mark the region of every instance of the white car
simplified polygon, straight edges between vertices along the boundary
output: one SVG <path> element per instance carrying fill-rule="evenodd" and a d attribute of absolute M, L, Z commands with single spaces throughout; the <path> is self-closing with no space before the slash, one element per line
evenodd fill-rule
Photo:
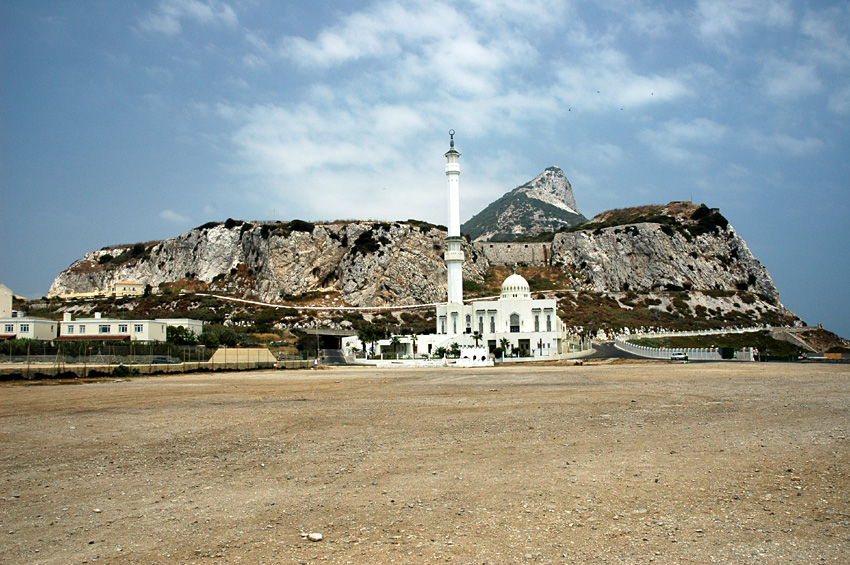
<path fill-rule="evenodd" d="M 671 354 L 670 359 L 673 361 L 688 361 L 688 356 L 686 353 L 682 352 L 675 352 Z"/>

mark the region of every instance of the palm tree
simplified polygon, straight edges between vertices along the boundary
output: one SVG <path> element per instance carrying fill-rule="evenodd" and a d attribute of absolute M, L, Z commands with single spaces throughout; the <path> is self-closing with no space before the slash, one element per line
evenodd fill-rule
<path fill-rule="evenodd" d="M 512 347 L 509 339 L 507 338 L 503 338 L 499 341 L 501 346 L 505 352 L 505 353 L 509 353 L 510 352 Z"/>
<path fill-rule="evenodd" d="M 472 333 L 472 336 L 471 336 L 475 343 L 475 347 L 477 348 L 480 340 L 483 338 L 483 335 L 477 330 Z"/>
<path fill-rule="evenodd" d="M 450 346 L 450 351 L 453 356 L 458 357 L 460 356 L 460 347 L 458 343 L 457 342 L 453 342 Z"/>
<path fill-rule="evenodd" d="M 415 358 L 417 351 L 417 340 L 418 336 L 414 333 L 409 336 L 412 343 L 413 349 L 413 357 Z"/>
<path fill-rule="evenodd" d="M 439 358 L 441 358 L 445 357 L 448 352 L 447 348 L 440 346 L 442 347 L 438 347 L 435 351 L 435 355 Z"/>
<path fill-rule="evenodd" d="M 401 340 L 399 336 L 395 335 L 393 335 L 390 340 L 390 342 L 393 348 L 393 352 L 396 359 L 398 358 L 397 353 L 399 343 L 400 344 Z"/>

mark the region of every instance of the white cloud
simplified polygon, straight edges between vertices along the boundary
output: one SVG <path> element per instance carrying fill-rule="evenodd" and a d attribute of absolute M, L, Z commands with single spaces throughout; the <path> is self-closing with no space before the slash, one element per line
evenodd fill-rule
<path fill-rule="evenodd" d="M 846 5 L 840 6 L 833 6 L 821 12 L 808 12 L 802 20 L 801 27 L 802 33 L 813 41 L 811 51 L 807 54 L 810 59 L 837 69 L 846 69 L 850 64 L 850 39 L 848 39 L 848 30 L 850 19 L 850 6 Z M 845 30 L 839 29 L 839 25 L 843 22 Z"/>
<path fill-rule="evenodd" d="M 821 88 L 822 84 L 817 75 L 815 66 L 811 64 L 802 64 L 784 60 L 774 59 L 766 63 L 760 75 L 760 79 L 768 96 L 783 99 L 793 99 L 818 92 Z"/>
<path fill-rule="evenodd" d="M 698 118 L 689 122 L 674 120 L 666 122 L 659 128 L 642 130 L 639 134 L 640 139 L 652 148 L 659 156 L 672 161 L 689 161 L 702 162 L 704 158 L 699 151 L 699 146 L 713 145 L 723 139 L 726 133 L 726 127 L 714 121 L 703 118 Z"/>
<path fill-rule="evenodd" d="M 610 110 L 672 100 L 691 94 L 691 89 L 680 78 L 658 75 L 641 75 L 632 70 L 625 56 L 621 53 L 612 49 L 604 49 L 588 55 L 582 59 L 580 65 L 564 65 L 557 73 L 558 80 L 554 89 L 556 97 L 575 111 L 590 110 Z"/>
<path fill-rule="evenodd" d="M 823 148 L 825 144 L 821 140 L 810 137 L 800 139 L 781 133 L 766 134 L 753 130 L 747 132 L 746 139 L 749 145 L 750 145 L 759 152 L 791 156 L 800 156 L 813 153 Z"/>
<path fill-rule="evenodd" d="M 838 114 L 846 115 L 850 115 L 850 84 L 841 89 L 839 89 L 829 97 L 828 105 L 830 110 Z"/>
<path fill-rule="evenodd" d="M 791 25 L 794 19 L 794 13 L 788 0 L 699 0 L 697 8 L 697 17 L 699 33 L 706 39 L 716 42 L 722 46 L 727 37 L 739 35 L 745 27 L 757 26 L 774 27 L 785 27 Z"/>
<path fill-rule="evenodd" d="M 148 14 L 140 20 L 140 27 L 147 31 L 162 33 L 168 35 L 177 35 L 182 29 L 181 20 L 186 19 L 205 25 L 216 25 L 235 26 L 238 22 L 237 16 L 231 6 L 217 0 L 160 0 L 156 11 Z"/>
<path fill-rule="evenodd" d="M 159 213 L 159 218 L 167 222 L 177 224 L 187 224 L 192 220 L 186 216 L 173 211 L 174 210 L 166 209 Z"/>

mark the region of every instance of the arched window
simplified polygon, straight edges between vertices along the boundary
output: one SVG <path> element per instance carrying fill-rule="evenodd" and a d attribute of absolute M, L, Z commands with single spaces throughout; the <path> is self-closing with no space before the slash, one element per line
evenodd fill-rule
<path fill-rule="evenodd" d="M 547 314 L 546 323 L 546 331 L 551 333 L 552 329 L 552 323 L 551 314 Z"/>
<path fill-rule="evenodd" d="M 540 329 L 540 325 L 539 314 L 534 314 L 534 331 L 539 333 Z"/>
<path fill-rule="evenodd" d="M 472 332 L 471 325 L 471 315 L 467 314 L 465 317 L 465 333 L 470 333 Z"/>
<path fill-rule="evenodd" d="M 490 333 L 495 333 L 495 315 L 490 315 Z"/>
<path fill-rule="evenodd" d="M 510 315 L 510 333 L 516 333 L 520 332 L 520 319 L 518 314 L 515 313 Z"/>

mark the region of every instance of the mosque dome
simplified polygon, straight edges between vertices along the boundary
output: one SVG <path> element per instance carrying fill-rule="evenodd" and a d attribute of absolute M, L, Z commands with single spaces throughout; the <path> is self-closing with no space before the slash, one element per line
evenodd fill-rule
<path fill-rule="evenodd" d="M 530 299 L 530 290 L 528 282 L 521 275 L 514 273 L 506 278 L 501 287 L 501 298 L 526 298 Z"/>

